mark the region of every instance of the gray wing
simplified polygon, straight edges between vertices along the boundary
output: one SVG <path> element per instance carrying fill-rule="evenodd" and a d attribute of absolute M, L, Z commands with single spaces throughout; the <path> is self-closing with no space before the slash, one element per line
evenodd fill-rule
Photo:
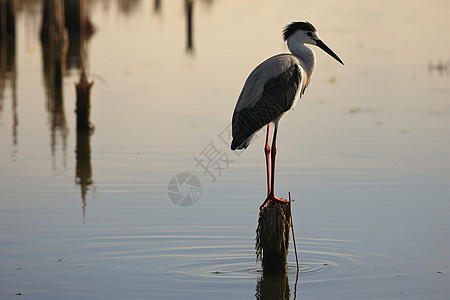
<path fill-rule="evenodd" d="M 239 105 L 239 100 L 234 112 L 232 122 L 232 128 L 233 140 L 231 146 L 231 150 L 247 148 L 254 134 L 264 126 L 280 117 L 282 114 L 291 109 L 301 85 L 302 77 L 302 73 L 300 67 L 297 63 L 293 63 L 277 76 L 266 81 L 263 85 L 262 93 L 252 106 L 248 105 L 245 107 L 238 109 Z M 251 83 L 246 82 L 246 85 Z"/>

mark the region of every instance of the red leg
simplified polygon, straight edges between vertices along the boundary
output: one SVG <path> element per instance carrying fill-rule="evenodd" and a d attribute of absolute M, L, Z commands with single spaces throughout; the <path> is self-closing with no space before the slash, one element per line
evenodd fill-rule
<path fill-rule="evenodd" d="M 271 150 L 269 146 L 269 136 L 270 122 L 267 126 L 266 142 L 265 147 L 266 166 L 267 180 L 267 195 L 269 196 L 271 192 L 270 179 L 269 159 L 269 155 Z"/>
<path fill-rule="evenodd" d="M 287 200 L 275 197 L 274 194 L 274 188 L 275 166 L 275 159 L 277 150 L 276 148 L 277 126 L 279 124 L 275 124 L 272 143 L 271 156 L 272 163 L 271 176 L 271 181 L 270 188 L 268 188 L 268 195 L 266 199 L 262 205 L 261 204 L 260 209 L 269 201 L 288 202 Z M 267 134 L 266 141 L 266 149 L 269 148 L 269 152 L 266 152 L 267 174 L 268 182 L 269 180 L 269 159 L 268 154 L 270 153 L 270 149 L 268 145 L 268 136 Z M 269 182 L 268 185 L 269 187 Z"/>
<path fill-rule="evenodd" d="M 274 189 L 275 167 L 275 159 L 277 151 L 276 145 L 276 141 L 277 135 L 278 124 L 275 124 L 272 143 L 272 148 L 271 157 L 272 161 L 271 180 L 271 192 L 269 196 L 270 200 L 272 200 L 282 202 L 288 202 L 288 200 L 283 199 L 275 197 L 274 193 Z"/>
<path fill-rule="evenodd" d="M 269 195 L 269 197 L 274 197 L 274 187 L 275 163 L 275 159 L 277 151 L 276 146 L 277 128 L 278 127 L 275 123 L 274 130 L 272 144 L 271 161 L 272 159 L 271 172 L 271 191 Z"/>

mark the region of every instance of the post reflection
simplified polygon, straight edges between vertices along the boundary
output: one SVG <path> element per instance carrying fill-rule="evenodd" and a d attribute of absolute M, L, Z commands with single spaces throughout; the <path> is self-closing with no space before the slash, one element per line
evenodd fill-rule
<path fill-rule="evenodd" d="M 44 80 L 47 99 L 47 109 L 49 114 L 51 137 L 51 151 L 53 159 L 53 169 L 57 168 L 55 158 L 57 145 L 62 144 L 64 168 L 66 159 L 68 128 L 65 115 L 64 104 L 63 77 L 66 72 L 72 68 L 79 70 L 85 81 L 86 67 L 86 44 L 94 30 L 87 14 L 87 0 L 43 0 L 43 19 L 41 29 L 41 39 Z M 77 131 L 75 182 L 80 185 L 81 193 L 83 219 L 86 214 L 86 197 L 89 186 L 92 185 L 92 170 L 90 156 L 90 141 L 91 131 Z"/>
<path fill-rule="evenodd" d="M 67 169 L 67 151 L 70 124 L 65 113 L 64 92 L 73 92 L 64 90 L 64 78 L 72 71 L 88 74 L 88 62 L 87 44 L 94 31 L 94 27 L 88 17 L 88 6 L 103 5 L 106 11 L 109 6 L 117 5 L 121 14 L 130 17 L 132 13 L 138 11 L 143 1 L 139 0 L 118 0 L 114 1 L 94 0 L 42 0 L 41 2 L 29 1 L 1 0 L 1 16 L 12 7 L 15 14 L 17 2 L 19 14 L 25 11 L 42 20 L 40 28 L 40 38 L 43 84 L 45 92 L 45 102 L 50 132 L 50 145 L 52 170 Z M 15 29 L 15 22 L 10 22 L 8 18 L 8 22 L 0 22 L 9 26 L 1 28 L 0 51 L 0 112 L 3 107 L 6 88 L 11 90 L 13 111 L 12 138 L 14 146 L 18 143 L 18 122 L 16 83 L 16 63 L 15 54 L 16 42 L 14 37 Z M 76 158 L 82 160 L 77 165 L 75 180 L 80 186 L 83 203 L 83 212 L 86 206 L 86 195 L 93 180 L 90 160 L 90 154 L 81 155 L 84 148 L 90 150 L 89 144 L 91 133 L 86 137 L 82 138 L 77 135 Z M 195 52 L 194 41 L 194 5 L 211 5 L 214 0 L 203 0 L 198 3 L 194 4 L 195 0 L 182 0 L 185 8 L 185 32 L 182 36 L 186 35 L 185 51 L 189 56 Z M 151 8 L 155 14 L 162 14 L 163 0 L 153 0 Z M 8 35 L 12 32 L 12 38 Z M 36 7 L 41 6 L 42 10 Z M 81 145 L 79 149 L 78 141 Z"/>
<path fill-rule="evenodd" d="M 82 63 L 86 61 L 86 56 L 85 45 L 88 41 L 94 32 L 94 27 L 88 16 L 87 9 L 87 0 L 64 0 L 65 20 L 65 24 L 67 29 L 69 41 L 67 55 L 66 69 L 69 71 L 73 68 L 79 70 L 83 68 Z"/>
<path fill-rule="evenodd" d="M 161 0 L 154 0 L 153 11 L 153 13 L 158 15 L 161 14 Z"/>
<path fill-rule="evenodd" d="M 17 134 L 18 121 L 17 104 L 16 81 L 17 76 L 16 65 L 16 58 L 15 53 L 16 41 L 14 36 L 10 37 L 2 37 L 0 40 L 0 113 L 3 109 L 3 105 L 5 97 L 5 91 L 8 85 L 10 86 L 7 88 L 11 91 L 12 109 L 12 114 L 13 118 L 12 125 L 12 135 L 13 145 L 17 145 L 18 141 Z"/>
<path fill-rule="evenodd" d="M 193 9 L 194 1 L 192 0 L 185 0 L 185 4 L 186 22 L 186 36 L 187 40 L 186 51 L 189 55 L 194 53 L 193 32 Z"/>
<path fill-rule="evenodd" d="M 66 26 L 69 33 L 69 45 L 68 61 L 67 68 L 74 67 L 80 71 L 80 77 L 79 82 L 75 84 L 76 96 L 76 112 L 77 116 L 76 121 L 77 134 L 76 143 L 76 163 L 75 180 L 76 184 L 80 186 L 82 205 L 82 214 L 83 220 L 86 216 L 87 199 L 86 198 L 89 188 L 93 184 L 92 173 L 90 139 L 93 132 L 89 120 L 90 96 L 90 91 L 94 82 L 89 83 L 87 80 L 87 43 L 94 31 L 94 27 L 89 19 L 87 11 L 86 0 L 65 0 L 65 14 Z M 79 121 L 84 119 L 84 123 Z M 79 104 L 84 102 L 84 105 Z"/>
<path fill-rule="evenodd" d="M 79 82 L 76 85 L 77 101 L 76 105 L 77 121 L 77 143 L 75 152 L 76 154 L 76 161 L 75 182 L 80 186 L 81 192 L 83 219 L 86 217 L 86 208 L 87 204 L 86 197 L 89 188 L 93 183 L 92 177 L 91 154 L 91 136 L 94 131 L 89 119 L 90 97 L 93 82 L 88 82 L 87 79 L 84 60 L 85 55 L 81 55 L 82 60 L 81 64 L 82 68 Z"/>
<path fill-rule="evenodd" d="M 79 82 L 76 84 L 77 104 L 76 102 L 77 124 L 76 157 L 76 175 L 75 173 L 76 183 L 80 186 L 81 192 L 83 220 L 86 215 L 86 209 L 87 203 L 86 196 L 89 188 L 93 183 L 92 177 L 91 156 L 90 138 L 93 132 L 93 128 L 89 120 L 90 96 L 90 91 L 94 82 L 88 82 L 85 69 L 84 56 L 82 53 L 82 68 Z"/>
<path fill-rule="evenodd" d="M 120 11 L 121 11 L 125 14 L 128 14 L 133 12 L 137 10 L 139 5 L 140 0 L 120 0 L 118 3 Z"/>
<path fill-rule="evenodd" d="M 76 184 L 80 186 L 81 191 L 82 207 L 82 215 L 84 220 L 86 215 L 86 211 L 87 203 L 86 198 L 89 188 L 93 183 L 92 175 L 91 156 L 91 147 L 90 145 L 91 131 L 77 131 L 76 148 L 76 175 L 75 173 Z"/>
<path fill-rule="evenodd" d="M 58 141 L 61 140 L 63 152 L 64 162 L 66 161 L 66 150 L 68 130 L 65 117 L 63 97 L 63 74 L 65 70 L 65 64 L 68 45 L 68 39 L 66 29 L 65 31 L 64 7 L 62 2 L 53 0 L 45 0 L 43 4 L 43 16 L 40 36 L 41 38 L 44 83 L 45 87 L 47 103 L 47 110 L 49 114 L 49 120 L 51 132 L 51 150 L 52 156 L 54 159 Z M 53 159 L 53 170 L 56 163 Z"/>
<path fill-rule="evenodd" d="M 3 109 L 5 96 L 5 91 L 8 85 L 11 92 L 12 108 L 12 143 L 15 147 L 18 142 L 18 122 L 16 82 L 17 82 L 16 55 L 16 39 L 15 35 L 16 31 L 15 26 L 16 11 L 15 0 L 3 0 L 0 4 L 0 113 Z"/>
<path fill-rule="evenodd" d="M 288 300 L 290 299 L 291 295 L 287 273 L 275 274 L 271 274 L 265 273 L 258 278 L 256 288 L 256 293 L 255 295 L 257 300 L 269 300 L 273 299 Z"/>

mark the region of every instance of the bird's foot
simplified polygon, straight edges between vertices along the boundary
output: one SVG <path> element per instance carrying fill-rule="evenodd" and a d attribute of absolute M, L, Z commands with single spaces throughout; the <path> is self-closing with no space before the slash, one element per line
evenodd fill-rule
<path fill-rule="evenodd" d="M 269 195 L 265 200 L 261 206 L 260 205 L 260 210 L 268 203 L 272 201 L 276 201 L 282 203 L 286 203 L 290 201 L 282 198 L 280 198 L 276 197 L 272 195 Z"/>

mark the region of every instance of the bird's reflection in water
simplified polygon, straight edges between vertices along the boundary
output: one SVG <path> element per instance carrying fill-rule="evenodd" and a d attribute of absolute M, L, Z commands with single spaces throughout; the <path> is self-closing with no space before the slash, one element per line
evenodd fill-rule
<path fill-rule="evenodd" d="M 289 280 L 286 272 L 282 274 L 264 274 L 259 277 L 257 281 L 256 289 L 256 293 L 255 295 L 257 300 L 273 300 L 271 299 L 289 300 L 291 297 L 291 293 L 289 285 Z"/>

